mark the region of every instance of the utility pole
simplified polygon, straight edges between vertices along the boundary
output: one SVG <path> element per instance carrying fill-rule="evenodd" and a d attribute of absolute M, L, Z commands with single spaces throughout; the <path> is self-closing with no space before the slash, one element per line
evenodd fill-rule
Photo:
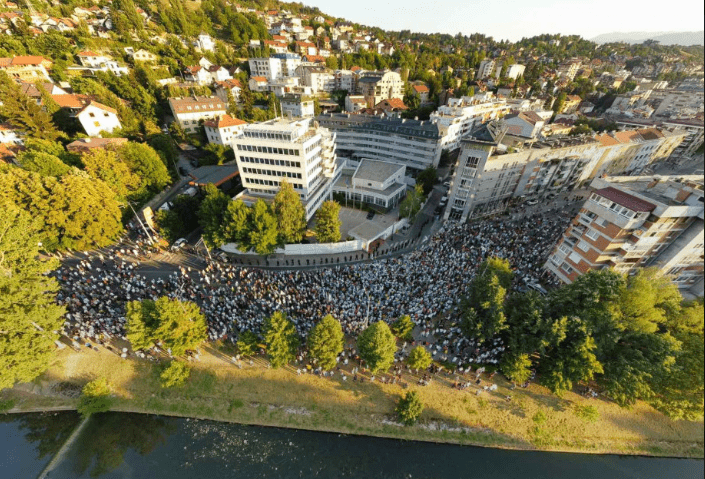
<path fill-rule="evenodd" d="M 131 202 L 127 200 L 127 202 L 135 215 L 135 216 L 145 233 L 153 244 L 156 243 L 154 239 L 147 229 L 137 213 L 134 208 Z"/>

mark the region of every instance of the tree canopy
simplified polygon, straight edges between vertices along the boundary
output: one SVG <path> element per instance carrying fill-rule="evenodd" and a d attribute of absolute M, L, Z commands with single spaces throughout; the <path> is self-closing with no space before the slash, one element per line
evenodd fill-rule
<path fill-rule="evenodd" d="M 340 229 L 342 222 L 339 217 L 340 209 L 340 205 L 334 201 L 325 201 L 319 208 L 316 213 L 316 225 L 315 229 L 317 239 L 319 243 L 332 243 L 340 241 L 341 237 Z"/>
<path fill-rule="evenodd" d="M 337 360 L 337 356 L 343 351 L 344 341 L 344 335 L 340 323 L 330 315 L 326 315 L 320 322 L 313 327 L 308 336 L 307 341 L 307 346 L 310 354 L 324 370 L 331 370 L 336 366 Z"/>
<path fill-rule="evenodd" d="M 359 335 L 357 343 L 360 356 L 366 363 L 371 372 L 386 371 L 394 363 L 394 355 L 396 351 L 396 340 L 389 327 L 384 321 L 379 321 L 369 326 Z"/>
<path fill-rule="evenodd" d="M 147 299 L 140 301 L 133 301 L 127 304 L 126 312 L 127 324 L 127 338 L 135 349 L 149 349 L 157 345 L 170 351 L 171 355 L 178 356 L 185 354 L 188 350 L 194 350 L 207 339 L 207 327 L 205 318 L 196 304 L 188 301 L 182 301 L 164 296 L 155 301 Z"/>
<path fill-rule="evenodd" d="M 285 180 L 280 183 L 280 188 L 274 198 L 272 206 L 273 213 L 277 221 L 279 234 L 283 243 L 287 244 L 300 242 L 306 229 L 306 214 L 305 209 L 301 201 L 299 194 L 295 192 L 293 186 Z"/>
<path fill-rule="evenodd" d="M 276 311 L 264 321 L 264 337 L 267 348 L 267 354 L 272 367 L 277 368 L 285 365 L 294 359 L 299 345 L 299 340 L 294 326 L 283 311 Z"/>

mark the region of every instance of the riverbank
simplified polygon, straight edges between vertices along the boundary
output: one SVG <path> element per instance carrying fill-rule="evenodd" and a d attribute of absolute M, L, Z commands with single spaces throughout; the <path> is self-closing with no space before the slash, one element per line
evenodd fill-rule
<path fill-rule="evenodd" d="M 405 386 L 367 381 L 361 384 L 337 375 L 334 379 L 307 374 L 298 375 L 294 368 L 269 369 L 262 358 L 255 358 L 252 365 L 246 362 L 239 368 L 217 350 L 209 349 L 193 367 L 192 376 L 183 388 L 165 390 L 159 386 L 159 365 L 150 362 L 122 359 L 106 351 L 61 351 L 50 369 L 33 384 L 0 393 L 0 399 L 14 401 L 13 412 L 75 407 L 77 388 L 95 377 L 106 377 L 114 388 L 115 398 L 113 410 L 198 418 L 252 425 L 273 426 L 371 436 L 513 449 L 698 458 L 703 458 L 703 422 L 673 421 L 642 402 L 629 411 L 607 401 L 585 398 L 570 392 L 560 399 L 538 385 L 509 391 L 507 382 L 495 376 L 499 389 L 476 396 L 474 390 L 459 390 L 449 387 L 455 378 L 440 378 L 427 386 L 417 386 L 412 375 L 404 375 Z M 407 390 L 417 390 L 426 406 L 419 424 L 408 428 L 397 424 L 393 412 L 396 400 Z M 593 406 L 600 417 L 592 423 L 581 414 L 585 406 Z M 511 402 L 504 399 L 511 393 Z"/>

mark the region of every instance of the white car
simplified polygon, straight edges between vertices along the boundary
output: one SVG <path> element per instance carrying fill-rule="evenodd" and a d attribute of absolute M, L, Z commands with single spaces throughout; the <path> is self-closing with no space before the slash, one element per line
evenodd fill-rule
<path fill-rule="evenodd" d="M 178 238 L 171 247 L 172 252 L 173 251 L 177 251 L 182 248 L 186 243 L 187 245 L 187 240 L 184 238 Z"/>
<path fill-rule="evenodd" d="M 448 181 L 444 182 L 443 185 L 444 187 L 449 188 L 450 186 L 450 182 Z"/>
<path fill-rule="evenodd" d="M 527 205 L 532 206 L 538 204 L 538 200 L 536 199 L 531 199 L 526 202 Z"/>

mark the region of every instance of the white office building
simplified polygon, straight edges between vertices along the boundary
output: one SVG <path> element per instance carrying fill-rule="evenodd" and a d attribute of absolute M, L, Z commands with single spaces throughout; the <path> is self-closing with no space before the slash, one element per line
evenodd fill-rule
<path fill-rule="evenodd" d="M 283 180 L 288 181 L 300 196 L 305 207 L 307 220 L 311 219 L 322 203 L 331 196 L 332 186 L 340 175 L 341 169 L 335 154 L 335 134 L 324 128 L 319 127 L 309 118 L 292 120 L 276 119 L 265 122 L 245 125 L 244 129 L 233 141 L 235 156 L 243 185 L 247 190 L 243 196 L 251 195 L 256 197 L 273 198 Z"/>

